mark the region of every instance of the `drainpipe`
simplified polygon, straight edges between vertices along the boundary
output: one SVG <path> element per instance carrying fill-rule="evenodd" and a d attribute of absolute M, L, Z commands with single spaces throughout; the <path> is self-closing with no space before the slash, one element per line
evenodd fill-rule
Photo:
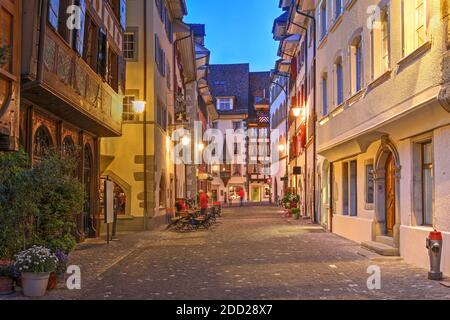
<path fill-rule="evenodd" d="M 304 12 L 299 9 L 299 4 L 296 7 L 296 12 L 301 15 L 311 20 L 313 28 L 314 36 L 313 41 L 314 39 L 313 48 L 313 68 L 314 84 L 313 107 L 313 118 L 314 122 L 313 131 L 313 191 L 313 217 L 311 217 L 312 221 L 314 222 L 316 216 L 315 212 L 316 208 L 316 160 L 317 162 L 316 155 L 316 119 L 317 117 L 316 102 L 317 97 L 316 92 L 316 62 L 317 46 L 316 25 L 316 21 L 315 17 Z"/>
<path fill-rule="evenodd" d="M 143 137 L 144 175 L 144 230 L 148 230 L 148 182 L 147 145 L 147 108 L 148 107 L 144 108 L 143 121 Z M 144 101 L 148 102 L 147 101 L 147 83 L 148 61 L 147 47 L 148 43 L 147 38 L 147 1 L 143 1 L 144 29 L 144 97 Z"/>

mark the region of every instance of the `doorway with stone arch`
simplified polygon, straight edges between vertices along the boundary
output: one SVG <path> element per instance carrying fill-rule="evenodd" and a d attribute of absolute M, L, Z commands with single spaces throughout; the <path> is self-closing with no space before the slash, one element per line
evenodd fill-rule
<path fill-rule="evenodd" d="M 400 233 L 400 212 L 399 208 L 400 198 L 399 190 L 400 176 L 400 168 L 401 170 L 399 155 L 395 146 L 388 137 L 383 137 L 381 144 L 376 156 L 374 176 L 375 182 L 375 202 L 374 235 L 376 241 L 378 237 L 384 237 L 391 238 L 395 247 L 399 247 Z"/>

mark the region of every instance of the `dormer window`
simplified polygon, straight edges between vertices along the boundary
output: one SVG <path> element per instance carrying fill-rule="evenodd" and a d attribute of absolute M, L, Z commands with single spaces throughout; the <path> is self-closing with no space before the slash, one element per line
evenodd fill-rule
<path fill-rule="evenodd" d="M 222 111 L 228 111 L 233 110 L 234 100 L 232 97 L 224 97 L 222 98 L 218 98 L 217 101 L 217 110 Z"/>

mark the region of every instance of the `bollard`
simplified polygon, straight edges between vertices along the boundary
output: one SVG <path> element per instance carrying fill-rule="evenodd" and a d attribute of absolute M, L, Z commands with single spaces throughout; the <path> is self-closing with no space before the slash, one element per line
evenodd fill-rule
<path fill-rule="evenodd" d="M 426 247 L 427 247 L 430 259 L 430 271 L 428 274 L 428 278 L 431 280 L 442 280 L 443 275 L 440 269 L 442 249 L 442 233 L 435 230 L 431 232 L 426 240 Z"/>

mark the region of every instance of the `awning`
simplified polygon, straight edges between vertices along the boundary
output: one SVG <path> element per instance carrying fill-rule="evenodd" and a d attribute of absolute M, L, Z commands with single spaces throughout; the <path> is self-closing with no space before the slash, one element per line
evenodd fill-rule
<path fill-rule="evenodd" d="M 286 74 L 290 74 L 290 72 L 291 64 L 289 60 L 287 60 L 279 59 L 276 63 L 275 68 L 279 73 Z"/>
<path fill-rule="evenodd" d="M 289 60 L 294 57 L 301 37 L 299 34 L 295 34 L 287 37 L 280 42 L 279 50 L 278 54 L 281 58 L 285 60 Z"/>
<path fill-rule="evenodd" d="M 186 38 L 186 37 L 176 40 L 177 49 L 180 54 L 182 66 L 183 66 L 183 71 L 184 83 L 188 83 L 197 79 L 194 48 L 194 41 L 192 36 Z"/>
<path fill-rule="evenodd" d="M 175 19 L 182 19 L 186 14 L 187 16 L 187 8 L 185 0 L 167 0 L 169 9 L 172 15 Z"/>
<path fill-rule="evenodd" d="M 173 32 L 175 33 L 179 33 L 185 36 L 191 34 L 191 31 L 190 26 L 179 20 L 174 20 L 173 23 Z"/>
<path fill-rule="evenodd" d="M 277 41 L 281 41 L 286 34 L 286 29 L 288 18 L 288 12 L 284 12 L 283 14 L 274 20 L 274 23 L 272 31 L 274 39 Z"/>

